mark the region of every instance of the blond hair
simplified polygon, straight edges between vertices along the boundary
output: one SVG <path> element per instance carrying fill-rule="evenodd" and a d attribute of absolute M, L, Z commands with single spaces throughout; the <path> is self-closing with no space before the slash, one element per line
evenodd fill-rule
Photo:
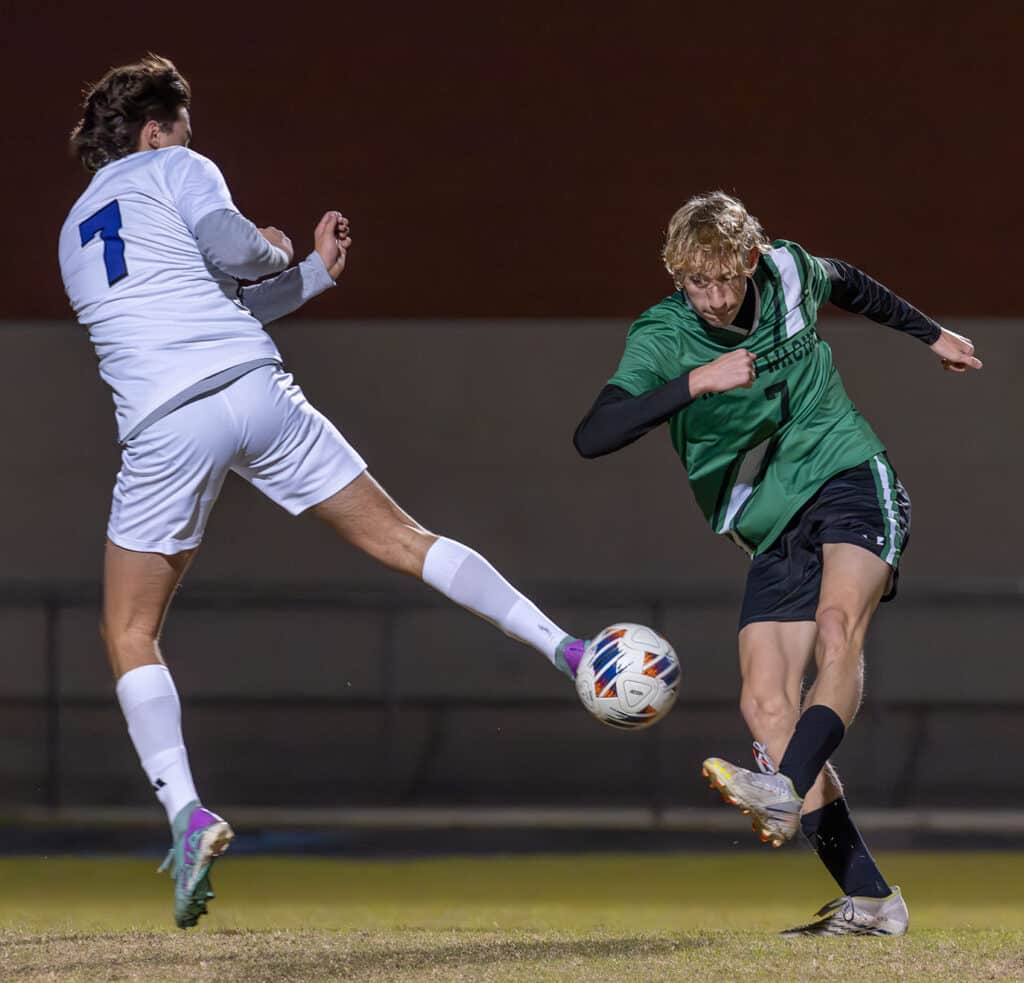
<path fill-rule="evenodd" d="M 751 249 L 764 254 L 769 248 L 768 240 L 757 218 L 750 214 L 741 201 L 721 191 L 714 191 L 692 196 L 670 219 L 662 254 L 664 265 L 678 285 L 688 273 L 700 273 L 744 275 L 751 273 L 750 258 Z"/>

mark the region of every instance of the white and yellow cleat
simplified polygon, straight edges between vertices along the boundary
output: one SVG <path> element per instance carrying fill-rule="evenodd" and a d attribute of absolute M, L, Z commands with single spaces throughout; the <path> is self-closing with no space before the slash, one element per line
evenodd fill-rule
<path fill-rule="evenodd" d="M 794 836 L 799 829 L 802 801 L 786 776 L 779 774 L 770 775 L 751 771 L 719 758 L 713 757 L 703 761 L 702 773 L 709 781 L 711 787 L 719 791 L 724 801 L 739 808 L 752 819 L 752 829 L 759 834 L 761 840 L 777 848 Z"/>
<path fill-rule="evenodd" d="M 905 935 L 909 925 L 909 912 L 899 887 L 894 886 L 891 895 L 881 899 L 845 896 L 828 903 L 815 914 L 816 921 L 779 933 L 784 937 L 853 935 L 894 937 Z"/>

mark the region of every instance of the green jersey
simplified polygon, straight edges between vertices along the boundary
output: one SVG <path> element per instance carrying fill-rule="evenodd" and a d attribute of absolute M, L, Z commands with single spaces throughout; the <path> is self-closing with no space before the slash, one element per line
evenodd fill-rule
<path fill-rule="evenodd" d="M 830 297 L 830 280 L 822 263 L 795 243 L 778 239 L 760 260 L 751 279 L 756 293 L 754 325 L 749 334 L 710 326 L 698 316 L 681 290 L 644 312 L 629 328 L 624 354 L 610 382 L 637 397 L 740 346 L 756 355 L 754 386 L 700 396 L 669 419 L 671 441 L 684 466 L 696 501 L 716 533 L 728 535 L 752 554 L 768 549 L 795 513 L 833 475 L 864 462 L 885 448 L 849 398 L 833 363 L 831 350 L 815 331 L 818 310 Z"/>

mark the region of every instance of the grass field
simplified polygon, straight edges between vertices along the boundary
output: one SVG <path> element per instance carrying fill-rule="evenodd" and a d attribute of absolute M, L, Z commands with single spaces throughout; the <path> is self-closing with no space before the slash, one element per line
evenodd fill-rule
<path fill-rule="evenodd" d="M 801 922 L 838 892 L 807 851 L 789 850 L 780 853 L 539 856 L 380 861 L 229 856 L 214 869 L 218 898 L 198 929 L 181 933 L 170 920 L 170 880 L 157 876 L 149 859 L 0 859 L 0 980 L 122 980 L 159 981 L 412 980 L 575 981 L 890 980 L 1024 980 L 1024 853 L 893 853 L 880 858 L 888 875 L 903 887 L 911 909 L 911 934 L 903 939 L 779 939 L 774 931 Z"/>

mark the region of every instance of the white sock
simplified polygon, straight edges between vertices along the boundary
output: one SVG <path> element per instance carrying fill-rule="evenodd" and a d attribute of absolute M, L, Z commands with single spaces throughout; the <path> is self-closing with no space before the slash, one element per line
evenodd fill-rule
<path fill-rule="evenodd" d="M 445 538 L 438 538 L 428 551 L 424 561 L 422 580 L 455 602 L 498 626 L 504 633 L 536 649 L 553 663 L 558 645 L 566 636 L 566 632 L 545 616 L 531 601 L 518 591 L 482 556 L 458 542 Z"/>
<path fill-rule="evenodd" d="M 171 823 L 179 811 L 192 800 L 198 799 L 190 770 L 186 748 L 183 741 L 179 698 L 169 670 L 162 664 L 149 664 L 131 670 L 123 675 L 117 683 L 116 692 L 128 726 L 128 731 L 143 767 Z"/>

